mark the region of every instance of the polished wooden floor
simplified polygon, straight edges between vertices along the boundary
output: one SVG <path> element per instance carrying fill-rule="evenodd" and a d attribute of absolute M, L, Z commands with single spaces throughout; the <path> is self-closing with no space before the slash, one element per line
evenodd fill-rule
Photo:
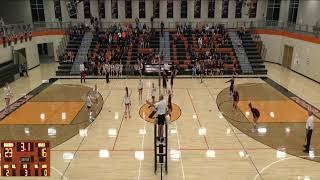
<path fill-rule="evenodd" d="M 315 162 L 288 155 L 282 159 L 278 159 L 276 150 L 254 140 L 231 126 L 228 121 L 221 117 L 215 101 L 218 93 L 228 86 L 225 79 L 206 79 L 202 85 L 198 79 L 177 79 L 175 82 L 173 102 L 181 108 L 182 112 L 180 118 L 169 125 L 169 150 L 173 153 L 169 157 L 169 173 L 163 177 L 169 180 L 201 179 L 236 180 L 266 179 L 270 180 L 287 179 L 320 179 L 320 164 Z M 138 101 L 137 80 L 127 80 L 111 80 L 111 84 L 106 85 L 104 80 L 88 80 L 86 85 L 92 87 L 96 84 L 104 99 L 105 103 L 100 115 L 88 128 L 88 136 L 82 137 L 78 135 L 51 150 L 51 179 L 91 180 L 98 179 L 144 179 L 149 180 L 160 179 L 159 174 L 155 175 L 153 171 L 153 125 L 142 119 L 139 114 L 139 110 L 143 103 Z M 320 85 L 305 78 L 289 70 L 284 69 L 277 65 L 267 64 L 270 78 L 287 88 L 316 107 L 320 108 Z M 30 71 L 30 78 L 21 78 L 10 85 L 16 99 L 37 86 L 45 79 L 53 76 L 56 65 L 42 65 Z M 132 119 L 124 119 L 123 110 L 121 104 L 125 85 L 132 89 Z M 245 83 L 264 83 L 261 79 L 247 78 L 236 79 L 236 84 Z M 144 80 L 144 98 L 148 98 L 152 81 L 157 83 L 157 80 Z M 79 80 L 60 80 L 55 83 L 63 84 L 80 84 Z M 109 158 L 99 158 L 99 151 L 103 149 L 108 150 L 110 154 Z M 74 154 L 74 159 L 70 161 L 64 161 L 63 154 L 67 152 Z M 134 158 L 136 151 L 143 151 L 143 160 Z M 214 150 L 214 157 L 208 157 L 211 151 L 207 150 Z M 0 102 L 2 109 L 5 102 Z M 26 179 L 24 178 L 10 178 L 14 179 Z"/>
<path fill-rule="evenodd" d="M 19 108 L 1 121 L 0 124 L 70 124 L 77 114 L 80 111 L 84 104 L 84 102 L 27 102 Z"/>
<path fill-rule="evenodd" d="M 261 100 L 255 101 L 239 101 L 239 102 L 238 106 L 240 110 L 247 118 L 250 122 L 253 122 L 253 118 L 249 108 L 248 105 L 251 102 L 254 107 L 260 110 L 260 113 L 259 122 L 286 122 L 293 123 L 298 122 L 305 123 L 307 119 L 306 117 L 308 116 L 308 111 L 303 108 L 293 101 L 289 99 L 288 100 L 284 100 L 262 101 Z M 318 118 L 314 117 L 314 122 L 319 122 Z"/>

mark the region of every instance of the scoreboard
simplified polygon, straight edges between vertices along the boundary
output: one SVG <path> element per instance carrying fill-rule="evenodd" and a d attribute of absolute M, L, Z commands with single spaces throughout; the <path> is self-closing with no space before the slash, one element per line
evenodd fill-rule
<path fill-rule="evenodd" d="M 7 141 L 5 142 L 1 142 L 1 175 L 4 176 L 50 176 L 50 147 L 48 141 Z"/>

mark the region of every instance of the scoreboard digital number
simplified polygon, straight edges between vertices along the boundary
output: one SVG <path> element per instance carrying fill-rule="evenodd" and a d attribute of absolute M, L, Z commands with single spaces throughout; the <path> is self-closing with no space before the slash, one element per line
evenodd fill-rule
<path fill-rule="evenodd" d="M 50 176 L 50 146 L 48 141 L 9 141 L 7 142 L 1 142 L 1 175 L 4 176 Z"/>

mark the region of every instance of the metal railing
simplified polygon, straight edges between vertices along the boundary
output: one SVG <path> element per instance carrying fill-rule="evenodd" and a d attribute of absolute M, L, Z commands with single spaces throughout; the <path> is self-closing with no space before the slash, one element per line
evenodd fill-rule
<path fill-rule="evenodd" d="M 307 25 L 301 24 L 297 24 L 285 22 L 273 21 L 268 21 L 264 20 L 262 21 L 241 21 L 227 22 L 229 21 L 221 22 L 164 22 L 166 30 L 167 29 L 175 30 L 178 25 L 191 25 L 192 29 L 199 27 L 207 25 L 211 27 L 218 24 L 222 24 L 226 28 L 235 28 L 244 27 L 248 28 L 269 29 L 273 29 L 284 30 L 289 32 L 293 32 L 315 36 L 319 37 L 320 33 L 320 23 L 316 26 Z M 0 30 L 15 31 L 15 32 L 24 31 L 24 29 L 30 29 L 33 31 L 45 31 L 49 29 L 68 29 L 76 25 L 83 24 L 87 23 L 83 21 L 76 21 L 74 22 L 39 22 L 31 24 L 12 24 L 0 26 Z M 101 29 L 107 29 L 115 25 L 119 25 L 119 24 L 123 25 L 130 24 L 135 28 L 136 24 L 133 19 L 132 21 L 110 22 L 103 22 L 103 21 L 99 23 Z M 161 22 L 153 22 L 153 28 L 159 29 Z M 140 22 L 141 25 L 146 24 L 147 27 L 151 28 L 152 25 L 150 21 L 148 22 Z"/>

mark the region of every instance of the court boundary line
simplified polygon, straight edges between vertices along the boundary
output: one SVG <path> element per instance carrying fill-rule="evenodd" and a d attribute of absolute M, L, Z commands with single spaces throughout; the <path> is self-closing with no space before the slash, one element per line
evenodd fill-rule
<path fill-rule="evenodd" d="M 307 160 L 303 157 L 310 157 L 308 156 L 292 156 L 291 154 L 291 157 L 283 158 L 275 161 L 269 164 L 261 169 L 260 173 L 262 173 L 266 170 L 273 165 L 283 161 L 296 158 L 298 159 L 302 159 Z M 255 179 L 259 176 L 258 175 L 257 173 L 253 179 L 253 180 L 257 180 Z M 320 156 L 313 156 L 316 157 L 320 157 Z"/>
<path fill-rule="evenodd" d="M 86 137 L 85 135 L 83 138 L 82 136 L 82 139 L 77 148 L 74 152 L 73 155 L 73 159 L 72 159 L 69 161 L 67 166 L 64 171 L 62 176 L 61 176 L 60 180 L 62 180 L 62 179 L 65 175 L 71 164 L 76 156 L 77 152 L 81 152 L 79 150 L 81 146 L 81 145 L 84 141 Z M 89 124 L 86 128 L 88 131 L 91 128 L 93 123 L 95 123 L 95 121 L 93 121 L 93 122 Z M 102 102 L 105 102 L 107 100 L 111 93 L 111 89 L 110 89 L 108 94 L 106 98 L 102 100 L 104 101 Z M 97 115 L 96 119 L 98 117 Z M 101 97 L 103 98 L 102 95 Z"/>
<path fill-rule="evenodd" d="M 117 131 L 117 134 L 115 140 L 113 144 L 112 151 L 114 151 L 117 143 L 118 139 L 122 126 L 123 122 L 125 118 L 124 119 L 125 113 L 124 111 L 122 114 L 122 119 L 119 127 Z"/>
<path fill-rule="evenodd" d="M 198 117 L 198 114 L 194 105 L 192 98 L 188 89 L 187 88 L 187 92 L 189 96 L 193 109 L 196 114 L 196 118 L 198 122 L 199 127 L 203 127 L 201 124 L 201 123 Z M 209 145 L 206 138 L 206 135 L 202 135 L 203 137 L 208 150 L 210 149 Z"/>
<path fill-rule="evenodd" d="M 236 134 L 234 129 L 230 122 L 229 121 L 225 119 L 225 121 L 232 130 L 233 133 L 236 138 L 241 146 L 245 152 L 245 153 L 249 155 L 248 158 L 251 163 L 255 169 L 257 173 L 261 178 L 262 180 L 264 179 L 260 173 L 258 169 L 254 163 L 252 159 L 244 145 L 242 143 L 239 137 L 238 138 L 238 134 Z M 214 101 L 213 95 L 212 94 L 210 90 L 207 86 L 205 80 L 204 82 L 204 86 L 206 86 L 211 99 Z M 218 108 L 219 110 L 219 107 Z"/>

